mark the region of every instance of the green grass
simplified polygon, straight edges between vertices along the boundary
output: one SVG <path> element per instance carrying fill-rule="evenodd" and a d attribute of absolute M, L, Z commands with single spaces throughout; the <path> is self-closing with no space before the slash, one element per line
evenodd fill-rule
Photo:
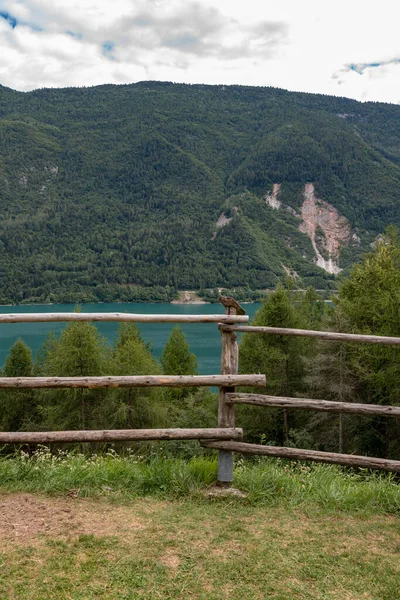
<path fill-rule="evenodd" d="M 200 456 L 187 461 L 166 456 L 119 456 L 112 452 L 102 456 L 86 457 L 80 454 L 53 455 L 41 447 L 32 457 L 22 454 L 0 460 L 0 598 L 24 600 L 151 600 L 155 599 L 238 600 L 274 599 L 279 600 L 395 600 L 399 598 L 400 564 L 400 487 L 392 475 L 350 471 L 333 466 L 311 465 L 267 459 L 248 461 L 237 459 L 235 469 L 235 486 L 247 492 L 247 498 L 209 497 L 202 492 L 215 481 L 217 465 L 214 457 Z"/>
<path fill-rule="evenodd" d="M 397 600 L 400 571 L 399 521 L 391 516 L 375 516 L 367 519 L 345 514 L 331 516 L 285 509 L 281 507 L 249 506 L 228 502 L 165 501 L 141 498 L 118 507 L 104 499 L 61 500 L 63 506 L 70 506 L 69 520 L 77 510 L 81 525 L 77 529 L 40 533 L 12 543 L 6 539 L 0 540 L 0 598 L 24 600 L 90 600 L 94 599 L 121 600 L 147 599 L 248 600 L 272 598 L 276 600 Z M 28 500 L 34 514 L 47 503 L 56 512 L 60 499 L 30 496 L 20 500 Z M 104 525 L 104 534 L 95 528 L 100 516 Z M 93 520 L 95 533 L 89 533 Z M 82 521 L 82 509 L 87 519 Z"/>
<path fill-rule="evenodd" d="M 200 456 L 187 460 L 160 455 L 162 454 L 118 456 L 113 450 L 104 455 L 86 456 L 82 454 L 66 453 L 52 454 L 42 446 L 30 457 L 24 453 L 0 460 L 0 490 L 7 491 L 41 492 L 55 494 L 65 493 L 71 490 L 80 497 L 103 496 L 126 499 L 142 496 L 152 496 L 163 499 L 192 498 L 201 499 L 203 490 L 215 482 L 217 474 L 217 462 L 215 457 Z M 371 513 L 398 513 L 400 508 L 400 486 L 394 475 L 363 470 L 357 472 L 336 466 L 298 463 L 274 459 L 260 459 L 249 461 L 239 458 L 235 462 L 234 477 L 234 486 L 247 493 L 247 498 L 233 500 L 247 504 L 296 507 L 313 506 L 328 510 L 340 510 Z"/>

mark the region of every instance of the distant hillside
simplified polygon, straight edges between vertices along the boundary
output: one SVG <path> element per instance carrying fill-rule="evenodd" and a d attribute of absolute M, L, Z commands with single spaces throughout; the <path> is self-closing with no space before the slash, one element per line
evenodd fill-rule
<path fill-rule="evenodd" d="M 0 224 L 0 302 L 171 299 L 176 290 L 242 286 L 253 289 L 272 288 L 285 273 L 298 278 L 298 285 L 334 286 L 335 274 L 351 265 L 388 224 L 400 225 L 400 106 L 355 101 L 319 95 L 292 93 L 277 89 L 230 86 L 183 85 L 155 82 L 143 82 L 132 85 L 108 85 L 91 88 L 45 89 L 23 94 L 0 86 L 0 202 L 2 217 Z"/>

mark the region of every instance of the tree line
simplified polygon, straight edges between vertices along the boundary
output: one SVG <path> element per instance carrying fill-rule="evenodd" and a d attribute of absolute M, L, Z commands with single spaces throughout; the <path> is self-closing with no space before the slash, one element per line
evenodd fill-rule
<path fill-rule="evenodd" d="M 398 405 L 400 401 L 400 351 L 398 347 L 324 341 L 298 337 L 244 334 L 240 343 L 240 369 L 242 373 L 265 373 L 267 384 L 262 393 L 279 396 L 292 396 L 351 402 Z M 113 389 L 20 390 L 0 390 L 0 428 L 5 431 L 74 429 L 215 426 L 217 417 L 217 395 L 204 389 L 117 388 Z M 293 290 L 289 281 L 282 282 L 263 302 L 253 321 L 253 325 L 311 329 L 400 337 L 400 242 L 395 230 L 390 227 L 374 248 L 341 284 L 337 296 L 329 304 L 311 287 L 304 294 Z M 149 344 L 144 342 L 135 324 L 122 324 L 113 347 L 109 347 L 94 325 L 79 322 L 69 324 L 58 338 L 50 333 L 34 362 L 30 350 L 21 339 L 14 343 L 5 362 L 3 376 L 71 376 L 100 375 L 195 374 L 199 371 L 196 358 L 191 352 L 180 327 L 175 326 L 158 362 L 154 357 Z M 400 421 L 394 418 L 272 409 L 254 406 L 240 406 L 236 408 L 238 426 L 243 426 L 248 441 L 333 451 L 398 458 L 400 453 Z M 177 452 L 192 452 L 198 446 L 177 443 L 174 447 Z"/>
<path fill-rule="evenodd" d="M 0 389 L 0 426 L 3 431 L 24 431 L 90 429 L 139 428 L 188 426 L 196 420 L 198 425 L 215 426 L 215 412 L 212 393 L 196 388 L 173 389 L 149 388 L 75 389 Z M 190 351 L 181 327 L 175 326 L 158 362 L 153 356 L 149 343 L 144 342 L 135 323 L 122 323 L 113 347 L 109 346 L 94 325 L 86 322 L 69 323 L 58 338 L 51 332 L 38 352 L 35 361 L 29 348 L 20 338 L 13 344 L 1 374 L 6 377 L 133 375 L 181 374 L 190 375 L 198 374 L 197 358 Z"/>
<path fill-rule="evenodd" d="M 266 374 L 267 385 L 263 393 L 270 395 L 301 397 L 350 402 L 399 405 L 400 401 L 400 351 L 398 347 L 355 343 L 343 343 L 296 337 L 246 334 L 242 340 L 240 348 L 240 367 L 242 372 L 261 372 Z M 400 336 L 400 244 L 395 228 L 389 228 L 363 262 L 354 267 L 349 277 L 342 282 L 337 295 L 330 305 L 323 302 L 311 287 L 302 298 L 281 285 L 270 295 L 256 315 L 253 324 L 258 325 L 390 336 Z M 342 415 L 330 413 L 268 409 L 263 407 L 245 407 L 240 412 L 240 420 L 252 442 L 264 438 L 268 443 L 331 451 L 400 458 L 400 424 L 398 419 L 369 416 Z"/>

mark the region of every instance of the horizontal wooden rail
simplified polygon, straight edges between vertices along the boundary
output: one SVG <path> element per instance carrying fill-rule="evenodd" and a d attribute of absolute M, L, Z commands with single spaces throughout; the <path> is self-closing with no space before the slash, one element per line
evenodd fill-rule
<path fill-rule="evenodd" d="M 174 440 L 213 439 L 225 440 L 230 439 L 241 439 L 243 436 L 243 430 L 239 428 L 220 428 L 188 429 L 177 428 L 175 429 L 152 429 L 104 430 L 32 432 L 0 432 L 0 443 L 31 444 L 82 442 L 106 442 L 129 441 Z"/>
<path fill-rule="evenodd" d="M 400 345 L 400 337 L 391 337 L 343 333 L 317 331 L 313 330 L 309 330 L 285 328 L 254 326 L 232 326 L 221 324 L 219 328 L 223 331 L 280 335 L 299 336 L 334 341 L 367 343 L 389 345 Z"/>
<path fill-rule="evenodd" d="M 64 313 L 38 313 L 0 314 L 0 323 L 42 322 L 65 322 L 69 321 L 102 322 L 100 321 L 111 322 L 164 323 L 246 323 L 250 318 L 246 315 L 222 315 L 214 314 L 206 315 L 153 314 L 112 313 L 95 313 L 73 312 L 66 312 Z"/>
<path fill-rule="evenodd" d="M 312 461 L 325 463 L 336 464 L 353 467 L 357 467 L 382 470 L 394 472 L 400 472 L 400 461 L 361 456 L 357 455 L 350 455 L 317 451 L 282 447 L 268 446 L 231 441 L 222 442 L 218 441 L 201 441 L 202 446 L 215 449 L 255 455 L 263 455 L 284 458 L 294 460 Z"/>
<path fill-rule="evenodd" d="M 75 377 L 0 377 L 0 388 L 114 388 L 139 387 L 187 387 L 210 386 L 222 386 L 226 387 L 246 385 L 262 387 L 266 385 L 265 375 L 256 374 L 254 375 L 215 375 L 193 376 L 167 375 L 125 376 L 97 376 Z"/>
<path fill-rule="evenodd" d="M 247 393 L 230 393 L 225 396 L 228 403 L 246 404 L 289 409 L 296 409 L 325 411 L 369 415 L 400 416 L 400 407 L 396 406 L 384 406 L 368 404 L 343 402 L 301 398 L 281 397 Z"/>

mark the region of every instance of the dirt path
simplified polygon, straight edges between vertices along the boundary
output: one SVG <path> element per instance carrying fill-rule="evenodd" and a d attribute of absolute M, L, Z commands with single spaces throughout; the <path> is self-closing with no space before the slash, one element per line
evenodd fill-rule
<path fill-rule="evenodd" d="M 374 516 L 367 518 L 351 514 L 308 512 L 292 510 L 282 507 L 248 506 L 213 498 L 209 502 L 171 501 L 149 498 L 136 498 L 120 505 L 116 496 L 93 499 L 76 498 L 73 489 L 69 496 L 57 497 L 25 493 L 4 494 L 0 496 L 0 600 L 140 600 L 187 600 L 258 600 L 264 598 L 279 598 L 303 600 L 360 600 L 397 599 L 400 573 L 400 524 L 397 516 Z"/>
<path fill-rule="evenodd" d="M 0 548 L 5 547 L 11 542 L 15 542 L 19 545 L 32 545 L 44 535 L 50 537 L 70 539 L 82 535 L 117 536 L 123 533 L 125 538 L 127 534 L 143 529 L 145 524 L 137 517 L 135 507 L 118 506 L 93 500 L 77 499 L 72 497 L 66 498 L 53 498 L 25 493 L 5 495 L 0 498 Z M 139 500 L 137 506 L 143 514 L 143 501 Z"/>

